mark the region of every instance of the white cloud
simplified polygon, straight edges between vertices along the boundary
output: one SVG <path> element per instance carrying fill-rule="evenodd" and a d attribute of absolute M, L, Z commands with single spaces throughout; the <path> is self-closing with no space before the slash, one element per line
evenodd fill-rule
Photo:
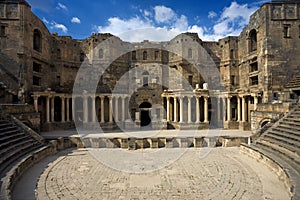
<path fill-rule="evenodd" d="M 188 18 L 184 15 L 181 15 L 173 11 L 172 9 L 162 5 L 154 7 L 152 11 L 139 9 L 141 17 L 138 15 L 128 19 L 123 19 L 116 17 L 112 17 L 108 19 L 108 24 L 105 26 L 95 26 L 94 30 L 101 33 L 111 33 L 126 41 L 140 41 L 144 40 L 161 41 L 166 41 L 171 39 L 180 33 L 185 32 L 191 32 L 198 33 L 199 37 L 203 40 L 215 41 L 221 38 L 231 35 L 239 35 L 241 31 L 248 22 L 251 14 L 259 8 L 254 5 L 250 6 L 247 4 L 239 4 L 233 1 L 230 6 L 224 8 L 219 18 L 213 21 L 216 21 L 212 28 L 206 28 L 205 26 L 198 24 L 189 24 Z M 217 14 L 211 11 L 208 16 L 208 18 L 216 18 Z"/>
<path fill-rule="evenodd" d="M 58 3 L 56 7 L 56 9 L 60 10 L 61 9 L 67 11 L 68 10 L 67 6 L 66 6 L 63 4 L 62 3 Z"/>
<path fill-rule="evenodd" d="M 100 26 L 96 27 L 97 32 L 108 33 L 108 32 L 117 35 L 124 32 L 133 30 L 137 29 L 153 27 L 150 21 L 147 21 L 143 20 L 139 17 L 134 17 L 130 19 L 126 20 L 121 19 L 117 17 L 113 17 L 108 19 L 108 26 L 102 27 L 104 26 Z"/>
<path fill-rule="evenodd" d="M 71 20 L 72 23 L 75 23 L 80 24 L 81 22 L 81 20 L 77 17 L 73 17 Z"/>
<path fill-rule="evenodd" d="M 144 10 L 143 13 L 145 17 L 149 17 L 152 16 L 151 12 L 147 10 Z"/>
<path fill-rule="evenodd" d="M 68 31 L 67 27 L 65 25 L 56 23 L 57 22 L 53 22 L 52 28 L 54 29 L 58 29 L 65 33 L 69 32 Z"/>
<path fill-rule="evenodd" d="M 215 18 L 217 15 L 218 14 L 213 11 L 210 11 L 208 14 L 208 18 Z"/>
<path fill-rule="evenodd" d="M 42 20 L 45 24 L 49 24 L 49 22 L 44 16 Z"/>
<path fill-rule="evenodd" d="M 186 16 L 182 15 L 181 16 L 181 17 L 176 19 L 172 26 L 173 29 L 180 32 L 185 32 L 188 28 L 188 21 Z"/>
<path fill-rule="evenodd" d="M 155 17 L 154 15 L 156 22 L 161 23 L 166 23 L 172 20 L 176 15 L 174 11 L 170 8 L 163 6 L 156 6 L 154 7 Z"/>
<path fill-rule="evenodd" d="M 250 16 L 259 8 L 255 6 L 253 7 L 248 7 L 248 4 L 239 5 L 238 3 L 234 2 L 232 2 L 230 6 L 225 8 L 224 9 L 222 14 L 218 22 L 214 25 L 213 29 L 215 33 L 214 34 L 228 36 L 226 35 L 235 34 L 241 32 L 244 27 L 248 24 Z"/>
<path fill-rule="evenodd" d="M 47 25 L 49 25 L 50 29 L 57 29 L 63 32 L 63 33 L 67 33 L 68 31 L 68 29 L 65 25 L 57 23 L 58 22 L 52 21 L 51 22 L 44 17 L 43 17 L 42 21 Z"/>

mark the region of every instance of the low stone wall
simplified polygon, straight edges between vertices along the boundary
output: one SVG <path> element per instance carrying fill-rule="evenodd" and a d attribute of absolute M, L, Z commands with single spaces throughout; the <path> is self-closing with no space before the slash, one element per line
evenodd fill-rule
<path fill-rule="evenodd" d="M 7 200 L 11 200 L 11 192 L 13 189 L 15 184 L 26 170 L 39 161 L 44 158 L 55 153 L 56 153 L 56 147 L 52 145 L 48 145 L 37 150 L 31 154 L 25 157 L 19 162 L 15 165 L 13 167 L 7 174 L 3 181 L 1 188 L 1 194 L 0 199 Z"/>
<path fill-rule="evenodd" d="M 97 138 L 92 137 L 90 138 L 81 138 L 78 136 L 73 136 L 68 139 L 73 143 L 77 145 L 76 146 L 80 147 L 93 148 L 119 148 L 132 150 L 150 148 L 191 148 L 214 147 L 229 147 L 238 146 L 242 143 L 248 143 L 250 138 L 246 137 L 228 137 L 224 136 L 216 137 L 169 137 L 147 138 L 134 138 L 136 137 L 128 138 L 105 138 L 101 137 Z"/>
<path fill-rule="evenodd" d="M 242 144 L 240 147 L 240 151 L 243 153 L 248 155 L 258 161 L 264 164 L 269 167 L 272 171 L 276 173 L 276 174 L 279 178 L 283 182 L 285 186 L 290 192 L 291 199 L 293 199 L 292 197 L 292 193 L 294 190 L 294 188 L 291 183 L 290 178 L 289 176 L 281 166 L 281 165 L 274 160 L 257 151 Z"/>
<path fill-rule="evenodd" d="M 28 169 L 36 163 L 45 158 L 56 153 L 61 150 L 72 147 L 76 147 L 76 143 L 75 145 L 71 140 L 64 138 L 58 138 L 57 140 L 53 140 L 49 142 L 49 144 L 41 148 L 26 156 L 19 162 L 10 169 L 6 176 L 6 177 L 3 178 L 3 182 L 1 186 L 1 190 L 0 197 L 1 200 L 11 200 L 11 192 L 14 188 L 15 184 L 27 169 Z"/>
<path fill-rule="evenodd" d="M 4 114 L 11 115 L 15 116 L 17 118 L 25 124 L 37 132 L 41 131 L 40 130 L 40 113 L 35 112 L 33 107 L 32 105 L 24 104 L 0 104 L 0 112 L 1 110 Z"/>
<path fill-rule="evenodd" d="M 256 130 L 262 127 L 262 125 L 266 122 L 274 120 L 278 120 L 281 116 L 287 113 L 292 109 L 294 104 L 289 102 L 285 102 L 287 103 L 277 103 L 271 104 L 273 103 L 258 104 L 257 110 L 251 112 L 251 130 Z"/>
<path fill-rule="evenodd" d="M 11 115 L 10 117 L 15 124 L 28 134 L 34 138 L 42 144 L 44 143 L 44 138 L 38 134 L 29 127 L 27 126 L 22 122 L 14 116 Z"/>

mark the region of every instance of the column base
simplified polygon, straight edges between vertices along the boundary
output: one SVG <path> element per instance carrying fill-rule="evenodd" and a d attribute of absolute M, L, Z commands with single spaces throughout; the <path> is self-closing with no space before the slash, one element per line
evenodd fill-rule
<path fill-rule="evenodd" d="M 41 130 L 44 131 L 48 131 L 63 130 L 74 129 L 75 127 L 75 125 L 73 121 L 69 121 L 71 122 L 53 122 L 43 123 L 41 126 Z"/>
<path fill-rule="evenodd" d="M 224 124 L 224 129 L 239 129 L 239 127 L 240 123 L 236 121 L 225 121 Z"/>
<path fill-rule="evenodd" d="M 241 130 L 246 131 L 251 130 L 251 123 L 247 122 L 240 122 L 239 125 L 239 130 Z"/>

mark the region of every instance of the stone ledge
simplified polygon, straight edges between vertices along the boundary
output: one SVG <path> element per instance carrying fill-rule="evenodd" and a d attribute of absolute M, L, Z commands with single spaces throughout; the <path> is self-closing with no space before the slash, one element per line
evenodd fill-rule
<path fill-rule="evenodd" d="M 0 199 L 6 200 L 10 200 L 11 198 L 11 192 L 15 184 L 25 171 L 30 167 L 42 159 L 46 157 L 55 153 L 56 153 L 56 146 L 51 145 L 47 145 L 36 150 L 32 153 L 26 156 L 16 164 L 9 170 L 4 178 L 1 186 L 1 190 Z"/>
<path fill-rule="evenodd" d="M 283 181 L 285 186 L 288 190 L 292 199 L 300 199 L 300 196 L 297 185 L 299 185 L 300 183 L 299 181 L 300 179 L 299 175 L 294 171 L 291 167 L 287 166 L 288 164 L 280 159 L 275 159 L 265 153 L 261 150 L 253 146 L 252 146 L 245 144 L 241 144 L 240 147 L 240 151 L 245 154 L 253 158 L 259 162 L 261 162 L 267 166 L 274 172 L 275 172 L 279 179 Z"/>

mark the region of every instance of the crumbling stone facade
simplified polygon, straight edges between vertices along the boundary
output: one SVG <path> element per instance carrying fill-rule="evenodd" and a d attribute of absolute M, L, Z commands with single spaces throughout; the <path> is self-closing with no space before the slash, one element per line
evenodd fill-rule
<path fill-rule="evenodd" d="M 284 104 L 286 109 L 286 102 L 295 102 L 300 88 L 286 87 L 300 72 L 300 1 L 273 1 L 265 4 L 251 16 L 249 23 L 239 36 L 231 36 L 216 41 L 203 41 L 194 33 L 183 33 L 169 41 L 161 42 L 146 41 L 135 43 L 126 42 L 110 34 L 92 34 L 88 39 L 78 40 L 68 36 L 59 36 L 55 33 L 51 34 L 42 21 L 31 12 L 30 4 L 23 0 L 0 0 L 0 76 L 1 80 L 0 103 L 28 103 L 40 114 L 42 129 L 47 130 L 73 127 L 75 122 L 88 128 L 100 123 L 102 128 L 137 128 L 151 126 L 151 128 L 195 128 L 222 127 L 232 129 L 250 129 L 252 120 L 252 128 L 262 123 L 262 116 L 251 117 L 260 106 L 267 108 L 266 104 Z M 78 72 L 82 69 L 88 69 L 88 74 Z M 92 87 L 90 83 L 98 80 L 97 84 Z"/>

